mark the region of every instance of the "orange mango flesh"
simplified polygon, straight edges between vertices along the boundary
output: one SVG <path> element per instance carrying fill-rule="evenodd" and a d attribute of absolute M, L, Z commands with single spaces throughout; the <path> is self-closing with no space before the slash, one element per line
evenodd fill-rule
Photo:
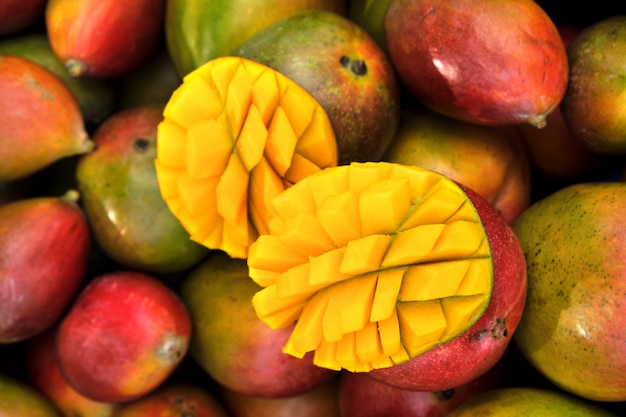
<path fill-rule="evenodd" d="M 250 247 L 247 260 L 251 278 L 263 288 L 253 296 L 253 305 L 258 316 L 272 328 L 281 328 L 296 324 L 283 350 L 294 357 L 302 357 L 308 352 L 314 352 L 314 361 L 319 366 L 332 369 L 364 372 L 405 362 L 459 335 L 478 319 L 489 303 L 493 282 L 491 251 L 478 213 L 462 189 L 451 180 L 433 171 L 384 162 L 368 162 L 328 168 L 308 176 L 272 199 L 272 218 L 268 221 L 269 233 L 261 235 Z"/>
<path fill-rule="evenodd" d="M 187 75 L 164 108 L 164 119 L 158 128 L 156 168 L 161 194 L 170 209 L 195 241 L 211 249 L 219 249 L 236 258 L 247 258 L 249 245 L 261 234 L 269 233 L 270 203 L 275 196 L 312 173 L 337 165 L 336 140 L 328 117 L 323 109 L 309 93 L 287 77 L 263 65 L 239 57 L 220 57 L 209 62 Z"/>

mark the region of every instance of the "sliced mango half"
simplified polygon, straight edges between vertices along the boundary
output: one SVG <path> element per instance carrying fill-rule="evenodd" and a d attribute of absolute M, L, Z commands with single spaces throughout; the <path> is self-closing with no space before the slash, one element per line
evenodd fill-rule
<path fill-rule="evenodd" d="M 208 62 L 186 76 L 178 89 L 174 91 L 163 112 L 164 118 L 158 127 L 156 168 L 161 194 L 172 213 L 176 216 L 193 240 L 211 249 L 219 249 L 236 258 L 247 258 L 249 245 L 261 234 L 269 233 L 270 203 L 274 197 L 312 173 L 337 165 L 337 144 L 331 124 L 325 111 L 309 93 L 289 78 L 270 68 L 253 61 L 237 57 L 221 57 Z"/>
<path fill-rule="evenodd" d="M 467 329 L 482 315 L 490 300 L 493 283 L 493 270 L 491 250 L 479 214 L 461 187 L 450 179 L 430 170 L 384 162 L 366 162 L 328 168 L 306 177 L 274 198 L 270 231 L 251 244 L 247 261 L 251 278 L 263 288 L 254 295 L 252 302 L 258 317 L 275 329 L 296 324 L 283 351 L 299 358 L 312 351 L 316 365 L 330 369 L 362 372 L 400 364 L 452 339 Z"/>

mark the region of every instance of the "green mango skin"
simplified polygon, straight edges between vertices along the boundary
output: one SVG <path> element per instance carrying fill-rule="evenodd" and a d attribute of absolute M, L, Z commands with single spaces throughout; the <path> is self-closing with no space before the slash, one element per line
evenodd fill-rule
<path fill-rule="evenodd" d="M 115 92 L 113 86 L 105 80 L 85 77 L 72 78 L 65 67 L 53 52 L 47 37 L 45 33 L 36 32 L 22 35 L 4 38 L 0 40 L 0 54 L 18 56 L 39 64 L 53 73 L 65 83 L 74 95 L 78 103 L 86 123 L 97 124 L 101 122 L 113 112 L 116 104 Z"/>
<path fill-rule="evenodd" d="M 365 29 L 368 33 L 377 43 L 381 49 L 387 53 L 386 43 L 384 29 L 384 22 L 388 6 L 392 0 L 349 0 L 348 17 L 357 24 Z"/>
<path fill-rule="evenodd" d="M 513 225 L 522 247 L 528 265 L 528 291 L 525 309 L 514 339 L 521 352 L 537 370 L 562 389 L 588 399 L 600 401 L 626 401 L 626 303 L 623 298 L 626 293 L 626 205 L 626 183 L 618 182 L 577 183 L 552 193 L 530 206 Z"/>
<path fill-rule="evenodd" d="M 61 417 L 61 415 L 49 400 L 41 393 L 20 380 L 4 375 L 0 375 L 0 415 L 3 417 Z"/>
<path fill-rule="evenodd" d="M 561 105 L 562 114 L 567 125 L 576 139 L 588 149 L 594 152 L 605 154 L 626 154 L 626 118 L 623 110 L 626 105 L 626 53 L 626 15 L 619 15 L 601 21 L 582 30 L 568 45 L 568 59 L 570 63 L 570 81 Z"/>
<path fill-rule="evenodd" d="M 165 274 L 180 272 L 196 264 L 208 253 L 208 249 L 190 240 L 189 235 L 172 214 L 161 197 L 155 169 L 157 127 L 162 119 L 160 107 L 144 106 L 117 112 L 103 123 L 92 136 L 97 149 L 78 161 L 76 172 L 81 201 L 92 228 L 95 240 L 107 255 L 120 264 L 146 272 Z"/>
<path fill-rule="evenodd" d="M 484 392 L 477 395 L 462 403 L 445 416 L 450 417 L 472 417 L 479 416 L 518 417 L 526 416 L 541 417 L 617 417 L 598 405 L 564 393 L 560 391 L 525 387 L 507 387 Z"/>
<path fill-rule="evenodd" d="M 180 76 L 184 76 L 208 61 L 220 56 L 229 55 L 247 39 L 266 26 L 301 11 L 312 9 L 332 11 L 343 15 L 347 14 L 347 2 L 343 0 L 201 0 L 194 1 L 181 0 L 166 0 L 165 29 L 166 44 Z"/>
<path fill-rule="evenodd" d="M 266 27 L 242 44 L 234 54 L 253 60 L 272 68 L 292 79 L 310 93 L 325 110 L 331 122 L 337 141 L 339 165 L 380 160 L 396 134 L 400 117 L 400 92 L 393 68 L 389 59 L 365 30 L 347 18 L 331 12 L 309 10 L 289 17 Z"/>

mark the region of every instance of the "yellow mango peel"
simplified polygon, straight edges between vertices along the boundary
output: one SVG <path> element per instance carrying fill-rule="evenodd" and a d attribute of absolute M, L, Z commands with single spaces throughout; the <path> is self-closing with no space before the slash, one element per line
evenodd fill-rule
<path fill-rule="evenodd" d="M 233 258 L 247 258 L 249 245 L 260 235 L 269 231 L 270 203 L 275 196 L 312 173 L 337 165 L 337 144 L 331 124 L 325 111 L 309 93 L 287 77 L 268 67 L 248 59 L 227 56 L 214 59 L 188 74 L 170 98 L 163 111 L 164 118 L 158 127 L 156 169 L 161 194 L 169 209 L 189 233 L 191 239 L 209 248 L 222 250 Z"/>
<path fill-rule="evenodd" d="M 294 357 L 302 357 L 308 352 L 313 352 L 314 362 L 324 368 L 364 372 L 403 363 L 457 336 L 467 329 L 482 315 L 490 300 L 493 284 L 493 270 L 491 250 L 479 215 L 466 194 L 455 182 L 433 171 L 386 162 L 366 162 L 328 168 L 306 177 L 273 199 L 269 233 L 260 236 L 250 247 L 247 260 L 250 277 L 263 288 L 254 295 L 252 302 L 258 317 L 274 329 L 296 324 L 283 350 Z"/>

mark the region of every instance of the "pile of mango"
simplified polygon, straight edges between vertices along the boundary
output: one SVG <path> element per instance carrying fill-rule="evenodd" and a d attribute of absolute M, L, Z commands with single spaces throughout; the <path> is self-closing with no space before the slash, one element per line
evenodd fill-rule
<path fill-rule="evenodd" d="M 561 3 L 555 0 L 132 0 L 7 0 L 0 9 L 0 415 L 55 417 L 438 416 L 478 415 L 486 410 L 502 416 L 614 416 L 626 414 L 626 189 L 626 83 L 626 8 L 615 1 Z"/>

